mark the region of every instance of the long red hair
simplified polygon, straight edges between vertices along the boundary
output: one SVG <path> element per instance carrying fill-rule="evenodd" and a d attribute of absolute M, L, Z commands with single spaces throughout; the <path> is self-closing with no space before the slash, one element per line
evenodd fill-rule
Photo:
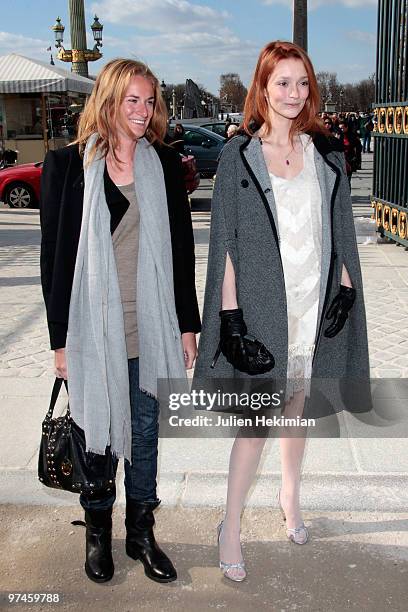
<path fill-rule="evenodd" d="M 305 67 L 309 83 L 309 95 L 300 114 L 293 120 L 290 131 L 290 139 L 298 132 L 324 132 L 317 114 L 320 108 L 320 94 L 313 66 L 306 52 L 296 44 L 284 41 L 274 41 L 267 44 L 260 53 L 254 75 L 245 102 L 243 128 L 247 134 L 251 135 L 264 124 L 268 134 L 273 127 L 268 112 L 268 105 L 265 96 L 265 92 L 270 77 L 279 62 L 284 59 L 292 58 L 301 60 Z"/>

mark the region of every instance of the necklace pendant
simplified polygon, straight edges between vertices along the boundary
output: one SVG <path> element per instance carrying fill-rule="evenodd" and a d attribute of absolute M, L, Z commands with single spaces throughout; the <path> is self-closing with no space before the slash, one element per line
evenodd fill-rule
<path fill-rule="evenodd" d="M 286 165 L 289 166 L 290 164 L 289 160 L 287 158 L 286 160 Z"/>

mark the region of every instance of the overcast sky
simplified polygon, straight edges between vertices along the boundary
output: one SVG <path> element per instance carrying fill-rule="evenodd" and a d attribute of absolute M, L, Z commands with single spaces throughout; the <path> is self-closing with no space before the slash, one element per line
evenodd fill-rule
<path fill-rule="evenodd" d="M 245 85 L 249 84 L 259 51 L 265 43 L 277 39 L 290 40 L 292 35 L 292 0 L 103 0 L 93 1 L 85 0 L 88 45 L 93 46 L 90 28 L 95 11 L 104 27 L 103 38 L 103 59 L 89 66 L 91 74 L 96 74 L 104 62 L 114 57 L 135 57 L 148 63 L 159 77 L 169 83 L 184 82 L 187 77 L 202 84 L 214 94 L 218 94 L 220 73 L 238 72 Z M 377 0 L 309 0 L 309 53 L 317 71 L 324 70 L 336 72 L 341 82 L 354 82 L 367 77 L 375 71 L 375 55 L 377 8 Z M 0 29 L 0 55 L 13 52 L 49 62 L 48 46 L 53 45 L 54 35 L 50 28 L 58 15 L 67 29 L 63 44 L 70 49 L 69 30 L 68 0 L 4 0 L 1 4 Z M 56 60 L 56 65 L 63 67 L 69 66 Z"/>

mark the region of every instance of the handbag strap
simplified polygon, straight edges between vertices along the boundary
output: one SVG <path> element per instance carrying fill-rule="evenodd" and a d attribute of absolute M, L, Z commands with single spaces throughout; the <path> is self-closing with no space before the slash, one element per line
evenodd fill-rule
<path fill-rule="evenodd" d="M 49 409 L 46 415 L 46 419 L 52 419 L 54 409 L 62 386 L 62 382 L 64 382 L 67 391 L 68 393 L 68 386 L 67 381 L 61 378 L 56 378 L 53 387 L 50 402 Z M 70 415 L 69 403 L 67 409 L 67 416 L 71 416 Z"/>

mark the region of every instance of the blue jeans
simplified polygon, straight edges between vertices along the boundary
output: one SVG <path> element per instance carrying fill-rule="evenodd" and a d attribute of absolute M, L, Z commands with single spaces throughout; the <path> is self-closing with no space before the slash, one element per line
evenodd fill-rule
<path fill-rule="evenodd" d="M 157 400 L 149 396 L 139 389 L 139 358 L 128 360 L 130 394 L 132 439 L 132 463 L 125 459 L 125 485 L 126 497 L 136 501 L 157 501 L 156 486 L 158 447 L 158 436 L 159 426 L 158 422 L 159 408 Z M 116 498 L 116 490 L 107 495 L 96 498 L 80 494 L 80 504 L 86 510 L 106 510 L 112 506 Z"/>
<path fill-rule="evenodd" d="M 371 134 L 371 132 L 367 132 L 363 139 L 363 152 L 370 152 Z"/>

